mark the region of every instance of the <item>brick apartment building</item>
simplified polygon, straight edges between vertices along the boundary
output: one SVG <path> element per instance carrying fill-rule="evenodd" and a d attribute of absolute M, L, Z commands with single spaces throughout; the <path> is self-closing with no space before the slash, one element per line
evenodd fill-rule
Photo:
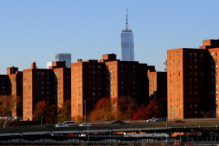
<path fill-rule="evenodd" d="M 171 119 L 197 118 L 204 117 L 207 115 L 210 117 L 219 117 L 218 110 L 219 112 L 218 103 L 218 74 L 217 76 L 218 68 L 218 63 L 217 59 L 219 59 L 217 54 L 219 53 L 219 40 L 204 40 L 203 45 L 198 49 L 188 48 L 184 48 L 169 50 L 167 52 L 167 73 L 168 111 L 168 118 Z"/>
<path fill-rule="evenodd" d="M 99 98 L 104 97 L 105 84 L 104 83 L 105 78 L 104 75 L 104 64 L 100 63 L 96 60 L 87 60 L 85 61 L 81 61 L 74 63 L 71 64 L 71 116 L 73 120 L 79 116 L 81 116 L 82 117 L 85 113 L 85 102 L 87 103 L 86 106 L 86 110 L 88 111 L 92 110 Z"/>
<path fill-rule="evenodd" d="M 52 76 L 53 78 L 53 74 L 52 70 L 48 69 L 38 69 L 35 62 L 33 62 L 30 69 L 27 69 L 23 70 L 23 120 L 26 121 L 28 120 L 32 121 L 35 107 L 38 102 L 44 100 L 49 101 L 49 103 L 52 103 L 54 99 L 52 98 L 54 98 L 51 86 L 53 85 L 53 81 Z"/>
<path fill-rule="evenodd" d="M 149 69 L 148 73 L 149 85 L 149 100 L 156 100 L 158 99 L 167 98 L 167 72 L 150 71 Z"/>
<path fill-rule="evenodd" d="M 7 68 L 7 74 L 9 78 L 9 83 L 10 93 L 8 94 L 13 95 L 19 97 L 20 100 L 22 100 L 18 102 L 15 108 L 16 109 L 12 111 L 12 117 L 16 117 L 20 119 L 22 119 L 23 115 L 22 109 L 23 107 L 22 103 L 23 101 L 22 102 L 23 96 L 23 72 L 18 71 L 18 68 L 13 66 L 14 67 L 11 67 Z"/>
<path fill-rule="evenodd" d="M 147 64 L 141 64 L 136 61 L 121 61 L 117 60 L 115 54 L 106 54 L 99 60 L 92 60 L 80 61 L 72 64 L 71 69 L 72 74 L 71 77 L 71 90 L 72 88 L 71 95 L 72 93 L 71 99 L 72 119 L 77 118 L 78 115 L 82 117 L 85 113 L 85 100 L 86 102 L 86 111 L 87 113 L 93 109 L 96 103 L 100 98 L 105 97 L 113 98 L 115 99 L 121 97 L 130 97 L 134 99 L 138 103 L 142 103 L 146 104 L 148 101 L 148 95 L 149 93 L 148 88 L 148 83 L 147 72 L 148 68 Z"/>
<path fill-rule="evenodd" d="M 21 100 L 22 100 L 22 72 L 19 72 L 17 67 L 9 67 L 11 68 L 7 68 L 7 74 L 5 75 L 0 75 L 0 95 L 10 95 L 19 96 Z M 22 101 L 19 104 L 18 102 L 15 108 L 12 112 L 12 114 L 11 116 L 15 117 L 22 118 L 22 104 L 21 106 Z"/>
<path fill-rule="evenodd" d="M 56 62 L 52 62 L 52 66 L 50 67 L 49 68 L 53 70 L 54 77 L 53 78 L 53 85 L 52 87 L 54 91 L 54 92 L 53 96 L 55 97 L 54 105 L 55 104 L 59 107 L 57 108 L 62 108 L 63 103 L 67 100 L 70 100 L 71 98 L 71 70 L 70 68 L 66 68 L 65 62 L 63 61 L 54 61 Z"/>
<path fill-rule="evenodd" d="M 33 62 L 30 69 L 27 69 L 23 70 L 23 119 L 24 121 L 29 120 L 33 120 L 33 114 L 36 104 L 40 101 L 45 100 L 49 102 L 49 104 L 55 104 L 59 107 L 61 107 L 64 101 L 68 99 L 70 99 L 70 69 L 65 68 L 65 62 L 52 62 L 52 66 L 48 69 L 38 69 L 35 62 Z"/>

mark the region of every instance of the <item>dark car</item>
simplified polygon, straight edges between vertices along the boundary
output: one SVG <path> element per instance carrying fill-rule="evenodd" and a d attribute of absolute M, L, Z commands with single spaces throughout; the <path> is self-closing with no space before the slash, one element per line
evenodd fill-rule
<path fill-rule="evenodd" d="M 180 120 L 174 120 L 173 123 L 184 123 L 184 121 Z"/>
<path fill-rule="evenodd" d="M 167 117 L 161 117 L 157 119 L 159 120 L 157 121 L 167 121 Z"/>
<path fill-rule="evenodd" d="M 121 121 L 115 121 L 111 123 L 114 124 L 118 124 L 116 125 L 127 124 L 125 122 Z"/>
<path fill-rule="evenodd" d="M 56 126 L 53 124 L 47 124 L 43 126 L 45 127 L 43 128 L 54 127 Z"/>

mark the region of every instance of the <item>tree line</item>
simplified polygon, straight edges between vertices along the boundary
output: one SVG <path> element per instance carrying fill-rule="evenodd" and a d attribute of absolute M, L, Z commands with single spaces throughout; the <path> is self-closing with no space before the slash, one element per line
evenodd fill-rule
<path fill-rule="evenodd" d="M 133 99 L 129 97 L 122 97 L 117 99 L 109 98 L 103 98 L 99 99 L 95 106 L 95 108 L 91 111 L 87 111 L 87 121 L 94 122 L 108 121 L 127 120 L 143 120 L 148 119 L 154 117 L 166 117 L 167 115 L 167 102 L 166 98 L 155 100 L 150 101 L 148 105 L 139 105 L 135 103 L 134 99 Z M 49 103 L 45 101 L 42 101 L 38 102 L 34 111 L 34 115 L 33 119 L 37 121 L 38 121 L 42 120 L 44 124 L 45 123 L 56 123 L 57 121 L 60 123 L 72 120 L 76 122 L 84 122 L 85 120 L 85 116 L 81 117 L 79 116 L 74 119 L 71 119 L 71 105 L 70 100 L 68 100 L 63 104 L 62 108 L 58 109 L 58 107 L 54 105 L 49 105 Z"/>
<path fill-rule="evenodd" d="M 150 101 L 148 105 L 143 105 L 145 104 L 140 105 L 136 104 L 133 98 L 127 97 L 121 97 L 116 99 L 112 98 L 100 98 L 92 111 L 87 111 L 88 118 L 87 120 L 91 122 L 111 121 L 124 120 L 141 120 L 148 119 L 154 117 L 167 117 L 167 102 L 166 98 L 155 100 Z M 50 123 L 57 123 L 57 122 L 61 123 L 67 121 L 73 120 L 76 122 L 84 122 L 86 117 L 80 117 L 79 115 L 76 119 L 71 119 L 71 102 L 72 101 L 68 100 L 63 103 L 62 108 L 58 108 L 57 105 L 50 105 L 48 101 L 42 100 L 37 103 L 34 110 L 33 116 L 33 120 L 42 122 L 43 124 Z M 21 98 L 19 97 L 8 95 L 2 95 L 0 98 L 0 117 L 10 117 L 15 110 L 17 110 L 18 105 L 22 105 Z M 3 126 L 7 123 L 7 120 L 4 120 Z"/>

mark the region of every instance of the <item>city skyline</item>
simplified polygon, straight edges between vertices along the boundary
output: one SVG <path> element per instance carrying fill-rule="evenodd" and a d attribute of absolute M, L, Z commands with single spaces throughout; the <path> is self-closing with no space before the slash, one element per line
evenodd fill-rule
<path fill-rule="evenodd" d="M 192 1 L 186 0 L 182 2 L 178 1 L 151 1 L 139 0 L 138 2 L 130 1 L 101 1 L 95 0 L 91 2 L 86 0 L 84 1 L 72 1 L 68 0 L 62 1 L 55 0 L 51 3 L 50 1 L 30 1 L 24 0 L 19 2 L 12 0 L 0 2 L 0 16 L 1 20 L 0 27 L 0 48 L 2 52 L 0 55 L 0 74 L 6 74 L 6 67 L 16 66 L 21 70 L 30 68 L 30 63 L 34 61 L 37 63 L 39 68 L 46 68 L 46 62 L 54 60 L 54 55 L 58 52 L 68 52 L 72 54 L 72 62 L 79 58 L 86 59 L 93 59 L 100 58 L 102 54 L 113 53 L 120 57 L 120 32 L 124 27 L 125 17 L 124 19 L 126 3 L 129 5 L 130 26 L 135 33 L 135 60 L 141 63 L 146 63 L 150 65 L 154 65 L 158 71 L 163 70 L 163 60 L 166 59 L 167 50 L 183 47 L 196 47 L 201 44 L 202 40 L 209 39 L 214 39 L 218 38 L 218 34 L 215 30 L 219 29 L 217 17 L 217 9 L 218 1 L 212 1 L 196 0 Z"/>

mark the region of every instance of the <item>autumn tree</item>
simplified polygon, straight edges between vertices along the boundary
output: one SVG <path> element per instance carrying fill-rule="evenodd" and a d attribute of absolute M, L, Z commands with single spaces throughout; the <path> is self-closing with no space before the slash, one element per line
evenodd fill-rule
<path fill-rule="evenodd" d="M 33 118 L 34 120 L 39 121 L 42 119 L 43 123 L 55 123 L 57 120 L 57 106 L 55 105 L 49 105 L 49 103 L 47 101 L 43 100 L 44 101 L 39 101 L 36 105 L 35 110 L 34 108 L 34 113 Z"/>
<path fill-rule="evenodd" d="M 80 123 L 85 122 L 85 116 L 79 116 L 79 115 L 75 117 L 74 120 L 76 123 Z"/>
<path fill-rule="evenodd" d="M 132 119 L 133 114 L 135 110 L 135 103 L 132 98 L 126 97 L 123 97 L 119 98 L 101 98 L 97 103 L 94 109 L 89 116 L 89 119 L 92 121 L 104 121 L 121 120 L 127 120 Z"/>
<path fill-rule="evenodd" d="M 137 108 L 135 112 L 133 114 L 133 120 L 142 120 L 150 118 L 149 116 L 148 118 L 148 115 L 146 111 L 147 111 L 147 107 L 145 105 L 141 105 L 141 106 Z"/>
<path fill-rule="evenodd" d="M 19 104 L 21 99 L 19 98 L 21 97 L 10 95 L 1 95 L 0 98 L 0 115 L 1 117 L 5 117 L 3 125 L 3 127 L 5 127 L 8 121 L 10 116 L 12 116 L 12 112 L 16 111 L 16 107 L 18 106 L 18 102 Z"/>
<path fill-rule="evenodd" d="M 59 109 L 58 120 L 59 123 L 61 123 L 65 121 L 70 121 L 71 119 L 71 101 L 70 100 L 66 100 L 66 102 L 64 102 L 61 109 Z"/>
<path fill-rule="evenodd" d="M 132 119 L 134 111 L 135 111 L 135 107 L 136 105 L 133 99 L 129 97 L 122 97 L 118 99 L 118 106 L 116 116 L 117 114 L 116 120 L 128 120 Z"/>
<path fill-rule="evenodd" d="M 114 116 L 112 111 L 111 110 L 111 102 L 110 98 L 101 98 L 96 104 L 96 105 L 92 112 L 90 113 L 89 118 L 90 121 L 109 121 L 114 119 Z"/>
<path fill-rule="evenodd" d="M 138 108 L 137 108 L 134 114 L 133 119 L 137 120 L 141 120 L 150 118 L 155 117 L 166 117 L 167 115 L 167 102 L 166 98 L 162 98 L 164 99 L 154 100 L 153 100 L 145 107 L 146 106 L 142 106 Z"/>

